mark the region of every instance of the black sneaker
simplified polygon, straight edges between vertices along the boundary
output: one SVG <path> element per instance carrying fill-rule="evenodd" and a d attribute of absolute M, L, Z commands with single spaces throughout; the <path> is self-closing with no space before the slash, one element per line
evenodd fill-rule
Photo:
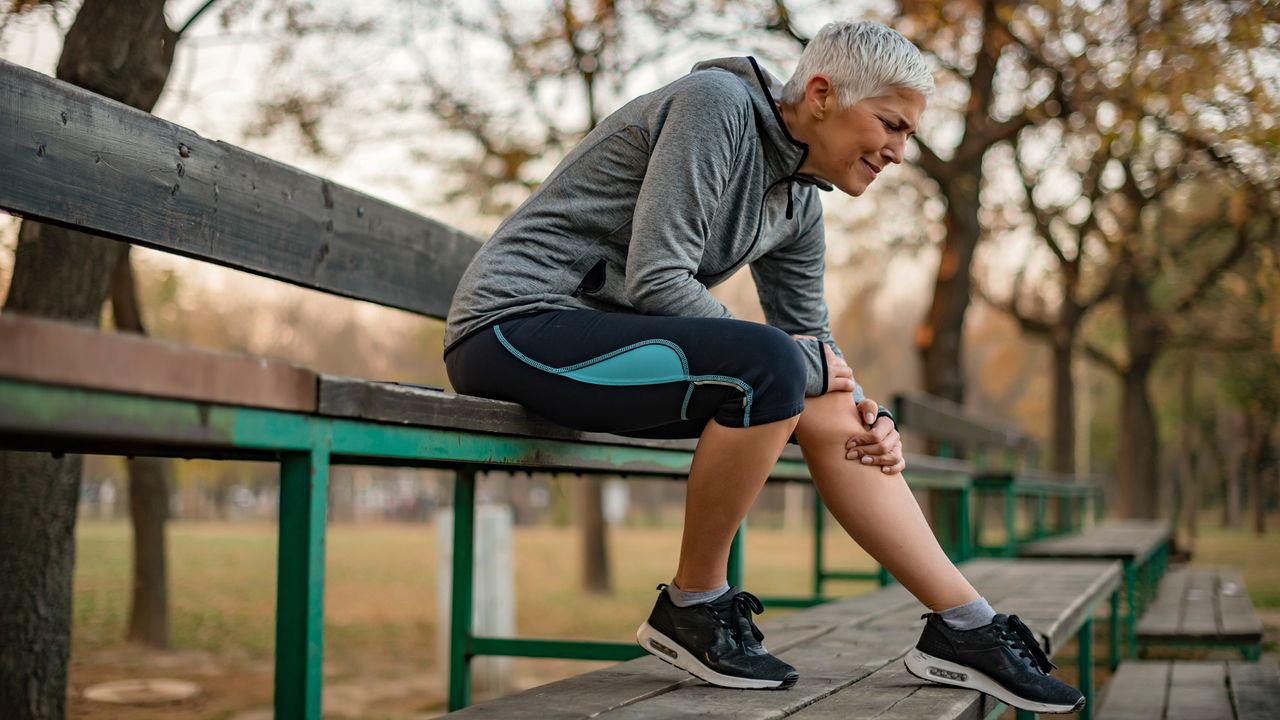
<path fill-rule="evenodd" d="M 649 653 L 716 686 L 743 689 L 785 689 L 795 684 L 799 675 L 793 667 L 768 653 L 761 643 L 763 634 L 751 619 L 751 615 L 763 613 L 763 605 L 756 596 L 733 587 L 714 601 L 683 608 L 676 606 L 669 597 L 665 584 L 661 584 L 659 597 L 647 621 L 637 631 L 637 641 Z"/>
<path fill-rule="evenodd" d="M 1047 674 L 1055 667 L 1042 650 L 1033 632 L 1014 615 L 997 614 L 991 624 L 967 631 L 954 630 L 947 625 L 939 614 L 929 612 L 923 633 L 915 648 L 906 655 L 906 667 L 915 676 L 925 680 L 973 689 L 986 693 L 1015 708 L 1036 713 L 1066 713 L 1078 711 L 1084 707 L 1085 699 L 1079 691 Z"/>

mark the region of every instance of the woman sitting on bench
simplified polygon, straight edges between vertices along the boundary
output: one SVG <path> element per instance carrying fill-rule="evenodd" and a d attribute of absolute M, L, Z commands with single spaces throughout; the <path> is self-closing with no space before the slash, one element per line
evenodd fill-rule
<path fill-rule="evenodd" d="M 819 188 L 859 196 L 889 164 L 900 163 L 934 84 L 918 50 L 900 34 L 878 23 L 829 23 L 808 45 L 785 88 L 747 56 L 698 63 L 688 75 L 630 102 L 597 125 L 483 246 L 459 283 L 447 321 L 445 359 L 451 383 L 460 393 L 511 401 L 570 428 L 638 437 L 699 438 L 689 477 L 679 566 L 636 636 L 646 650 L 712 684 L 734 688 L 787 688 L 799 680 L 796 669 L 765 651 L 751 614 L 763 610 L 757 597 L 725 583 L 731 540 L 789 439 L 798 442 L 822 501 L 851 536 L 932 612 L 906 666 L 920 678 L 982 690 L 1013 706 L 1037 712 L 1069 712 L 1083 706 L 1082 694 L 1047 674 L 1052 667 L 1030 631 L 1016 617 L 996 614 L 941 550 L 904 479 L 902 444 L 891 415 L 864 396 L 831 336 L 823 292 L 824 238 Z M 738 321 L 707 290 L 748 265 L 769 324 Z"/>

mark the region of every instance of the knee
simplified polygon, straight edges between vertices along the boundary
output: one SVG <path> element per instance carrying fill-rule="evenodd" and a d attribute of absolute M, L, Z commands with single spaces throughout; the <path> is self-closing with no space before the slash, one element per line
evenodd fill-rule
<path fill-rule="evenodd" d="M 796 341 L 784 332 L 774 327 L 761 325 L 761 331 L 755 339 L 755 348 L 759 361 L 766 370 L 761 392 L 769 394 L 772 398 L 771 404 L 781 405 L 785 404 L 800 405 L 805 402 L 805 389 L 807 382 L 807 364 L 803 354 Z"/>
<path fill-rule="evenodd" d="M 858 411 L 850 392 L 835 392 L 805 399 L 805 408 L 796 430 L 797 440 L 804 444 L 838 445 L 842 447 L 853 434 L 866 430 L 858 417 Z"/>

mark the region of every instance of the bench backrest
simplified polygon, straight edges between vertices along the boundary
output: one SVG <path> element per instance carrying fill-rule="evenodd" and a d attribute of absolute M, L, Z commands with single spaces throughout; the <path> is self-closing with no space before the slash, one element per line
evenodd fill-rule
<path fill-rule="evenodd" d="M 976 416 L 954 402 L 933 396 L 900 394 L 894 397 L 893 404 L 896 418 L 903 429 L 938 443 L 940 455 L 951 457 L 966 456 L 986 466 L 1008 465 L 1010 459 L 1017 459 L 1028 464 L 1035 464 L 1042 448 L 1040 442 L 1008 423 L 996 419 Z"/>
<path fill-rule="evenodd" d="M 480 245 L 475 238 L 431 219 L 228 144 L 212 140 L 141 111 L 12 63 L 0 63 L 0 207 L 16 214 L 210 262 L 302 286 L 443 319 L 459 278 Z"/>

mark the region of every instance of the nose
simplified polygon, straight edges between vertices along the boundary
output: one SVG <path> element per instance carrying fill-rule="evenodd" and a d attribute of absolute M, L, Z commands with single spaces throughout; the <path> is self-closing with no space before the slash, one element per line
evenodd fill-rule
<path fill-rule="evenodd" d="M 899 164 L 903 162 L 904 158 L 906 138 L 902 135 L 896 133 L 891 135 L 881 152 L 882 157 L 892 163 Z"/>

